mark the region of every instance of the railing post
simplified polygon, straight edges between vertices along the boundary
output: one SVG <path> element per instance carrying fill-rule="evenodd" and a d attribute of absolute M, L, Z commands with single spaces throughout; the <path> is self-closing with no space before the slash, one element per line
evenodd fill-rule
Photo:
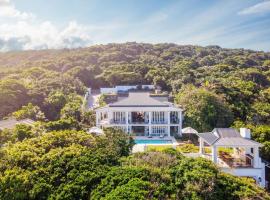
<path fill-rule="evenodd" d="M 215 163 L 217 163 L 217 147 L 216 146 L 212 146 L 212 161 Z"/>
<path fill-rule="evenodd" d="M 126 132 L 128 133 L 129 132 L 128 127 L 128 111 L 125 112 L 125 116 L 126 128 Z"/>
<path fill-rule="evenodd" d="M 153 135 L 152 134 L 152 111 L 149 111 L 149 136 Z"/>

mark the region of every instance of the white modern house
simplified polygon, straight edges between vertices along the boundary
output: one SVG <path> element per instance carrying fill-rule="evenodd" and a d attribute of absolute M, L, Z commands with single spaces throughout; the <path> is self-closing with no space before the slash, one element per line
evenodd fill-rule
<path fill-rule="evenodd" d="M 152 94 L 148 92 L 129 92 L 128 96 L 118 98 L 118 101 L 96 109 L 96 128 L 113 127 L 119 128 L 130 134 L 136 136 L 137 141 L 141 139 L 146 143 L 142 144 L 138 143 L 134 146 L 135 152 L 145 151 L 148 142 L 141 138 L 145 138 L 155 141 L 155 138 L 148 138 L 150 136 L 162 137 L 165 142 L 169 138 L 171 143 L 162 143 L 159 145 L 177 145 L 176 141 L 171 140 L 172 136 L 177 135 L 181 136 L 184 133 L 193 133 L 198 135 L 200 144 L 199 153 L 191 154 L 186 156 L 203 157 L 212 160 L 222 171 L 236 176 L 249 177 L 253 178 L 259 186 L 266 187 L 265 174 L 265 165 L 262 161 L 259 155 L 259 149 L 262 145 L 259 143 L 251 140 L 250 130 L 245 128 L 241 128 L 239 133 L 236 129 L 230 128 L 215 128 L 212 132 L 202 133 L 197 133 L 197 131 L 189 127 L 182 129 L 182 122 L 183 118 L 182 113 L 182 109 L 167 100 L 169 98 L 163 95 Z M 211 153 L 205 152 L 205 146 L 211 149 Z"/>
<path fill-rule="evenodd" d="M 153 94 L 147 92 L 129 92 L 127 97 L 121 98 L 117 101 L 100 108 L 96 109 L 96 126 L 100 128 L 107 127 L 113 127 L 120 128 L 126 132 L 133 135 L 138 136 L 158 136 L 163 137 L 168 136 L 172 136 L 175 134 L 181 135 L 182 125 L 182 109 L 176 106 L 172 103 L 168 102 L 168 98 L 161 95 Z"/>
<path fill-rule="evenodd" d="M 254 178 L 259 186 L 265 187 L 265 164 L 261 160 L 259 153 L 259 148 L 263 145 L 250 139 L 251 134 L 249 129 L 243 128 L 240 129 L 240 133 L 236 130 L 232 128 L 217 128 L 210 132 L 206 133 L 202 133 L 196 134 L 199 136 L 200 146 L 200 156 L 210 159 L 219 166 L 222 171 L 238 176 L 249 177 Z M 205 153 L 204 148 L 205 144 L 211 147 L 211 154 Z M 229 148 L 232 153 L 225 152 L 224 149 Z"/>

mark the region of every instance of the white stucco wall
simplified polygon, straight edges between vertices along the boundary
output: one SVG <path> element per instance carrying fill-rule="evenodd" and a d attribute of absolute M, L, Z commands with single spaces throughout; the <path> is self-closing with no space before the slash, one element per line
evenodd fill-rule
<path fill-rule="evenodd" d="M 117 92 L 116 88 L 100 88 L 100 90 L 101 94 L 105 94 L 116 93 Z"/>

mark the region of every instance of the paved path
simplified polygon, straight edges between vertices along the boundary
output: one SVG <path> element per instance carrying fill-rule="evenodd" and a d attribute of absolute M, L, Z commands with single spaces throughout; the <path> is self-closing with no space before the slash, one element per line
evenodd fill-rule
<path fill-rule="evenodd" d="M 100 92 L 94 91 L 90 94 L 89 95 L 88 100 L 88 104 L 87 104 L 89 109 L 93 109 L 99 106 L 98 101 L 98 99 L 100 96 L 101 95 Z"/>

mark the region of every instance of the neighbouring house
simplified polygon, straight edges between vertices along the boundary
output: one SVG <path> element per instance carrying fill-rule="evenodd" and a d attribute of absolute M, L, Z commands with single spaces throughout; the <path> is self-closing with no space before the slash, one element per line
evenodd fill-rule
<path fill-rule="evenodd" d="M 18 124 L 32 125 L 31 126 L 35 123 L 33 120 L 29 119 L 18 120 L 11 118 L 12 119 L 2 120 L 0 122 L 0 130 L 8 129 L 12 129 Z"/>
<path fill-rule="evenodd" d="M 168 97 L 161 96 L 157 94 L 152 94 L 148 92 L 129 92 L 126 97 L 122 97 L 115 102 L 107 105 L 103 107 L 96 109 L 96 126 L 100 128 L 107 127 L 114 127 L 119 128 L 130 134 L 137 136 L 158 136 L 162 137 L 167 136 L 181 135 L 182 125 L 182 109 L 178 107 L 172 103 L 168 101 Z"/>
<path fill-rule="evenodd" d="M 222 171 L 232 174 L 237 176 L 250 177 L 254 178 L 259 185 L 263 187 L 267 186 L 266 185 L 265 176 L 265 165 L 262 161 L 259 155 L 259 149 L 263 145 L 250 139 L 251 138 L 250 130 L 245 128 L 241 128 L 239 133 L 236 129 L 230 128 L 217 128 L 210 132 L 206 133 L 202 133 L 196 134 L 199 136 L 200 148 L 200 156 L 210 159 L 219 166 Z M 211 153 L 205 153 L 204 148 L 205 144 L 211 147 Z"/>
<path fill-rule="evenodd" d="M 102 94 L 109 94 L 113 93 L 117 94 L 115 93 L 127 92 L 133 90 L 141 89 L 144 90 L 154 90 L 155 88 L 155 86 L 153 85 L 117 85 L 117 86 L 110 88 L 100 88 L 101 95 Z"/>

